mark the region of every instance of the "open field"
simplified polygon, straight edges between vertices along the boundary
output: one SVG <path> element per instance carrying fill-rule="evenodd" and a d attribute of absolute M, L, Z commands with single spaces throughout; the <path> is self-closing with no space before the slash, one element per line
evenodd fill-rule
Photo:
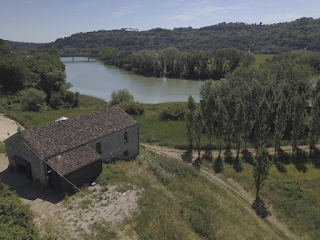
<path fill-rule="evenodd" d="M 274 55 L 275 54 L 255 54 L 256 59 L 255 61 L 255 65 L 258 66 L 266 61 L 266 59 L 270 59 L 271 60 Z"/>

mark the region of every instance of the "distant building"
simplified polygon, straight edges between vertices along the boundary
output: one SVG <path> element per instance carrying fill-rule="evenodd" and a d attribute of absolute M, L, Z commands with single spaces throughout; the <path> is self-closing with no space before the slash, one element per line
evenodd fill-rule
<path fill-rule="evenodd" d="M 118 159 L 127 160 L 139 155 L 139 127 L 137 122 L 133 118 L 118 107 L 114 107 L 103 110 L 79 116 L 71 119 L 63 118 L 53 123 L 25 130 L 20 131 L 4 141 L 10 165 L 16 173 L 25 174 L 27 178 L 36 182 L 44 186 L 50 186 L 62 193 L 72 190 L 72 186 L 68 181 L 78 186 L 92 181 L 102 172 L 102 162 L 109 162 Z"/>

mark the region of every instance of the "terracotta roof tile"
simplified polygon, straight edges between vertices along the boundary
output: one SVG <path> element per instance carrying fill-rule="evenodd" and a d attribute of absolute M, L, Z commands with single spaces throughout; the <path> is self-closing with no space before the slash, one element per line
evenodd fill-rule
<path fill-rule="evenodd" d="M 66 152 L 59 155 L 57 155 L 48 159 L 47 161 L 56 171 L 62 175 L 65 175 L 81 168 L 102 158 L 101 157 L 101 156 L 88 145 L 84 145 L 84 146 L 79 147 Z"/>
<path fill-rule="evenodd" d="M 26 140 L 43 159 L 46 159 L 50 157 L 64 152 L 105 136 L 132 126 L 138 124 L 133 118 L 118 107 L 113 107 L 111 108 L 83 115 L 62 121 L 52 123 L 21 131 L 21 134 Z"/>

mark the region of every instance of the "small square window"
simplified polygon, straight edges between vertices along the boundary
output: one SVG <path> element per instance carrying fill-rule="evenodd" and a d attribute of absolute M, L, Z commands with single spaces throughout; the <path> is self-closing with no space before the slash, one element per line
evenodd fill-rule
<path fill-rule="evenodd" d="M 96 144 L 96 152 L 100 154 L 102 153 L 101 148 L 101 143 L 99 142 L 97 143 Z"/>
<path fill-rule="evenodd" d="M 124 135 L 124 143 L 128 142 L 127 132 L 125 132 Z"/>
<path fill-rule="evenodd" d="M 124 156 L 128 156 L 129 155 L 128 150 L 126 151 L 124 151 Z"/>

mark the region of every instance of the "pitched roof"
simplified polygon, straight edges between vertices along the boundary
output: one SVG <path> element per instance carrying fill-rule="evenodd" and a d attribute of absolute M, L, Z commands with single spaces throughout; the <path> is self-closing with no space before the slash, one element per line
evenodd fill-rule
<path fill-rule="evenodd" d="M 48 159 L 47 162 L 60 174 L 64 176 L 65 175 L 81 168 L 102 158 L 101 157 L 101 156 L 88 145 L 84 145 L 61 154 L 62 155 L 56 155 Z"/>
<path fill-rule="evenodd" d="M 138 124 L 131 116 L 118 107 L 113 107 L 111 108 L 83 115 L 62 121 L 60 121 L 37 127 L 21 131 L 20 133 L 37 153 L 44 159 L 64 152 L 105 136 L 135 125 Z"/>

